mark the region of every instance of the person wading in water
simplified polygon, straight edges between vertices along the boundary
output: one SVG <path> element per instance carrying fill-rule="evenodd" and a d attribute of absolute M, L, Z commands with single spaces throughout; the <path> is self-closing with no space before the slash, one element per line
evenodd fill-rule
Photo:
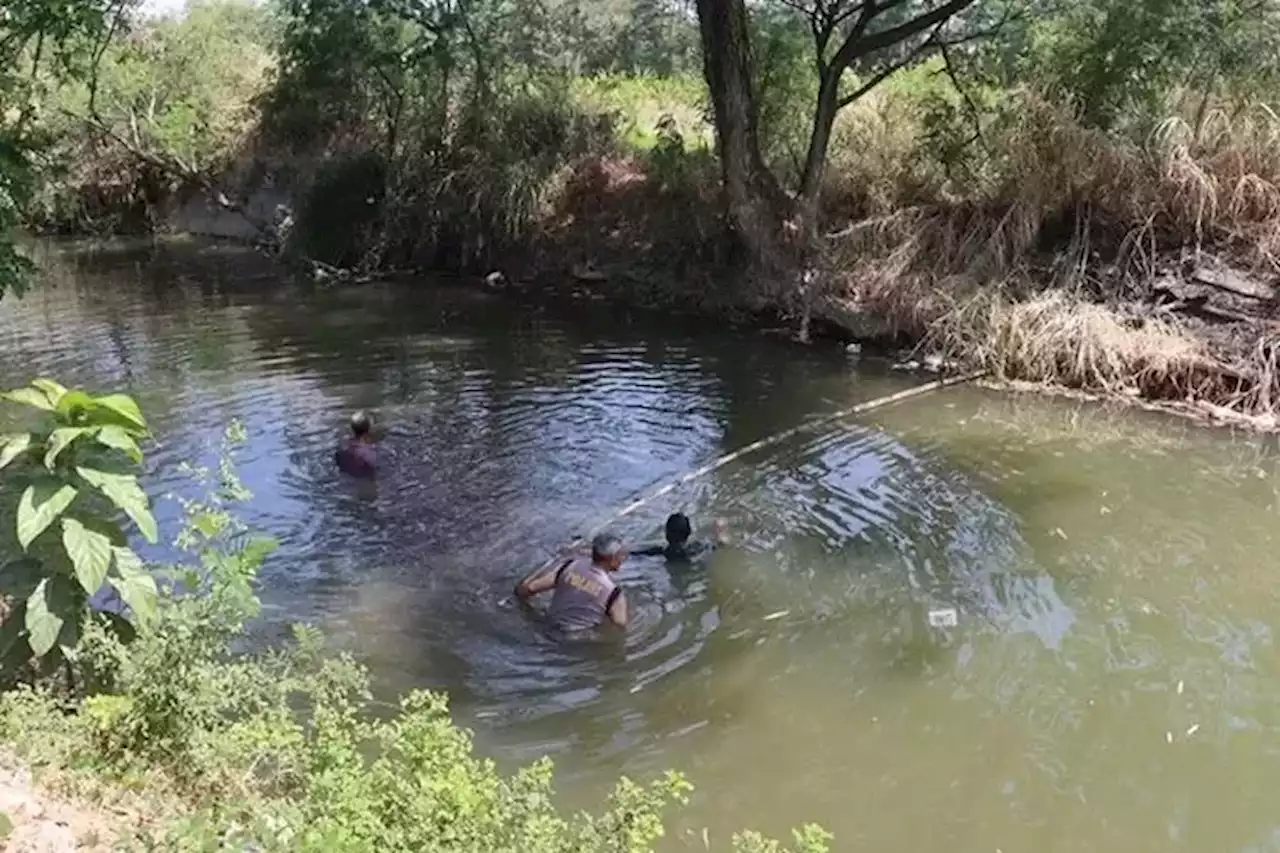
<path fill-rule="evenodd" d="M 372 422 L 368 415 L 362 411 L 354 414 L 351 418 L 351 425 L 352 436 L 335 453 L 336 464 L 341 471 L 349 475 L 362 478 L 373 478 L 376 472 L 376 454 L 371 433 Z"/>
<path fill-rule="evenodd" d="M 710 540 L 691 540 L 692 526 L 689 518 L 682 513 L 677 512 L 669 516 L 665 524 L 665 533 L 666 543 L 636 549 L 632 553 L 637 556 L 663 556 L 670 563 L 692 563 L 700 560 L 729 543 L 727 523 L 722 519 L 716 519 L 713 535 Z"/>
<path fill-rule="evenodd" d="M 553 628 L 566 633 L 575 633 L 593 629 L 608 621 L 620 628 L 626 629 L 628 618 L 626 598 L 622 590 L 611 577 L 625 561 L 627 553 L 620 539 L 613 534 L 603 533 L 592 539 L 590 554 L 578 554 L 567 557 L 526 577 L 515 587 L 515 594 L 523 603 L 546 591 L 554 591 L 546 616 Z"/>

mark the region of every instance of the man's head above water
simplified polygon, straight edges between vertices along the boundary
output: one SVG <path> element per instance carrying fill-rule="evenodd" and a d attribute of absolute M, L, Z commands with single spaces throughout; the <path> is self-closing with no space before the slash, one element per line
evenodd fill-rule
<path fill-rule="evenodd" d="M 597 564 L 611 571 L 617 570 L 626 558 L 627 554 L 620 538 L 614 534 L 605 532 L 594 537 L 591 544 L 592 560 Z"/>
<path fill-rule="evenodd" d="M 371 419 L 367 413 L 363 411 L 358 411 L 352 415 L 350 421 L 351 429 L 354 435 L 359 438 L 363 438 L 368 436 L 370 432 L 372 424 Z"/>
<path fill-rule="evenodd" d="M 669 545 L 679 546 L 686 544 L 692 533 L 691 523 L 688 517 L 682 513 L 677 512 L 670 515 L 665 524 L 665 537 Z"/>

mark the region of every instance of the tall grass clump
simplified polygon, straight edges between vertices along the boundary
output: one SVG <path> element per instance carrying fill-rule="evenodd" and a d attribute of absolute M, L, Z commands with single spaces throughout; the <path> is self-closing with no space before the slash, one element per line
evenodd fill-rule
<path fill-rule="evenodd" d="M 1001 378 L 1045 383 L 1065 387 L 1163 398 L 1188 396 L 1210 374 L 1212 365 L 1203 345 L 1171 324 L 1152 319 L 1127 319 L 1113 309 L 1054 289 L 1023 300 L 1004 299 L 997 287 L 960 304 L 942 323 L 942 343 L 950 349 L 966 353 L 977 365 L 985 367 Z"/>

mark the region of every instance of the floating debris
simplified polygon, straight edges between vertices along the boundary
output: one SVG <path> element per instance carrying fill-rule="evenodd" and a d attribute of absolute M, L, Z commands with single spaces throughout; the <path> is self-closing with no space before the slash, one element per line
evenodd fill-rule
<path fill-rule="evenodd" d="M 1177 695 L 1182 695 L 1184 691 L 1184 680 L 1179 680 L 1178 684 L 1176 689 Z"/>
<path fill-rule="evenodd" d="M 1200 724 L 1196 723 L 1189 727 L 1186 731 L 1186 736 L 1190 737 L 1196 733 L 1200 728 Z"/>
<path fill-rule="evenodd" d="M 789 615 L 790 610 L 781 610 L 767 615 L 763 617 L 763 621 L 773 621 Z"/>
<path fill-rule="evenodd" d="M 1166 731 L 1166 742 L 1170 744 L 1173 742 L 1173 736 L 1171 731 Z"/>
<path fill-rule="evenodd" d="M 932 610 L 928 612 L 928 622 L 931 627 L 939 628 L 950 627 L 956 627 L 958 623 L 958 614 L 956 608 L 946 608 L 944 609 Z"/>
<path fill-rule="evenodd" d="M 1053 533 L 1063 540 L 1067 540 L 1068 538 L 1064 531 L 1059 527 L 1054 529 Z"/>

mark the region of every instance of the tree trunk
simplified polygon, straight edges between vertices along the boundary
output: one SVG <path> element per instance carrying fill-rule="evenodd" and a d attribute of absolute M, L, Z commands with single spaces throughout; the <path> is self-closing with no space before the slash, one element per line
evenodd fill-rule
<path fill-rule="evenodd" d="M 809 144 L 803 170 L 799 195 L 803 215 L 806 222 L 811 226 L 816 218 L 819 197 L 824 178 L 829 144 L 834 122 L 839 109 L 839 84 L 841 73 L 837 70 L 827 69 L 822 73 Z"/>
<path fill-rule="evenodd" d="M 734 239 L 747 255 L 748 264 L 768 290 L 778 286 L 793 266 L 788 260 L 793 253 L 787 225 L 793 206 L 765 165 L 759 149 L 757 111 L 752 82 L 748 23 L 744 0 L 697 0 L 706 79 L 713 103 L 718 154 L 721 164 L 729 225 Z"/>

